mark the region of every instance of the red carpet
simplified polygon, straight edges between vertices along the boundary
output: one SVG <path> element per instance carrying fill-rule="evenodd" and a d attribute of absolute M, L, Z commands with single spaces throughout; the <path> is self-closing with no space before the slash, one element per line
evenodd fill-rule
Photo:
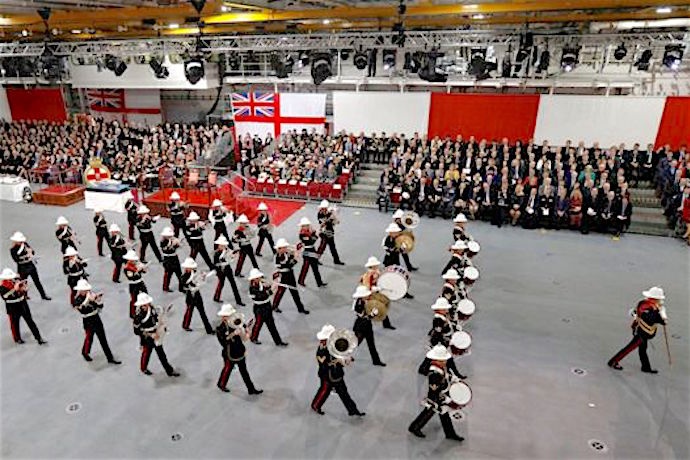
<path fill-rule="evenodd" d="M 305 202 L 301 201 L 282 200 L 237 196 L 238 191 L 226 183 L 210 192 L 205 190 L 163 189 L 145 197 L 147 204 L 151 202 L 165 204 L 170 201 L 169 196 L 173 191 L 177 191 L 183 201 L 191 205 L 206 207 L 210 207 L 211 202 L 215 199 L 220 199 L 228 210 L 232 210 L 238 215 L 244 213 L 255 224 L 258 213 L 256 209 L 259 203 L 263 201 L 268 207 L 274 225 L 279 225 L 304 206 Z"/>

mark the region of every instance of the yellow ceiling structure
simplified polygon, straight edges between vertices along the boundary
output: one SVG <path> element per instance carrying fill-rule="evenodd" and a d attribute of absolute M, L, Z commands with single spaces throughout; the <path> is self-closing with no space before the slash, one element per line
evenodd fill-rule
<path fill-rule="evenodd" d="M 472 25 L 500 25 L 534 23 L 567 23 L 610 22 L 622 20 L 648 20 L 674 18 L 690 18 L 690 0 L 523 0 L 484 2 L 478 0 L 475 4 L 435 4 L 428 1 L 408 5 L 404 20 L 406 28 L 443 28 Z M 284 32 L 288 27 L 301 32 L 370 29 L 388 29 L 399 20 L 397 2 L 373 3 L 369 6 L 355 6 L 317 7 L 302 9 L 269 9 L 262 6 L 233 3 L 224 5 L 215 1 L 207 3 L 200 17 L 205 24 L 203 33 L 243 33 Z M 199 32 L 195 24 L 184 22 L 199 15 L 189 3 L 163 7 L 118 7 L 69 11 L 54 10 L 47 24 L 57 38 L 66 39 L 136 37 L 191 34 Z M 43 35 L 44 25 L 38 14 L 0 14 L 0 40 L 13 40 L 23 31 L 27 34 Z"/>

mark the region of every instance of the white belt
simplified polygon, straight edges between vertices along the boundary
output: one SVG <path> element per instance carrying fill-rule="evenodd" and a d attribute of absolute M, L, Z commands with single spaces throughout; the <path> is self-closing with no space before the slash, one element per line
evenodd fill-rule
<path fill-rule="evenodd" d="M 287 273 L 291 271 L 291 268 L 281 268 L 276 271 L 283 273 Z"/>
<path fill-rule="evenodd" d="M 138 279 L 140 280 L 133 281 L 129 280 L 129 284 L 137 284 L 143 282 L 143 279 Z"/>
<path fill-rule="evenodd" d="M 189 239 L 199 240 L 202 239 L 202 236 L 190 236 Z"/>
<path fill-rule="evenodd" d="M 81 271 L 73 273 L 68 273 L 68 276 L 74 277 L 75 276 L 79 276 L 84 274 L 84 272 L 82 269 Z"/>
<path fill-rule="evenodd" d="M 177 254 L 175 253 L 169 254 L 165 254 L 164 252 L 163 256 L 166 257 L 170 258 L 177 257 Z"/>
<path fill-rule="evenodd" d="M 152 232 L 152 229 L 139 229 L 140 232 L 148 233 Z"/>
<path fill-rule="evenodd" d="M 4 299 L 6 303 L 10 304 L 17 303 L 24 301 L 24 299 L 22 298 L 18 299 L 9 299 L 11 300 Z"/>
<path fill-rule="evenodd" d="M 82 317 L 85 318 L 93 316 L 98 314 L 99 313 L 98 310 L 96 310 L 92 312 L 87 314 L 82 314 Z"/>
<path fill-rule="evenodd" d="M 254 301 L 255 305 L 263 305 L 271 303 L 270 299 L 267 299 L 263 301 Z"/>

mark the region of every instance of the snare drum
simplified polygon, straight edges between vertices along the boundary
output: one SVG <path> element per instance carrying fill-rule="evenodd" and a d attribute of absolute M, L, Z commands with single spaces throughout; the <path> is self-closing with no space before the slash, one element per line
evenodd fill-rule
<path fill-rule="evenodd" d="M 463 382 L 455 382 L 450 385 L 448 392 L 448 396 L 450 400 L 448 404 L 449 409 L 456 411 L 461 409 L 469 404 L 472 398 L 472 392 L 470 386 Z"/>
<path fill-rule="evenodd" d="M 478 254 L 480 250 L 480 244 L 475 241 L 471 241 L 467 243 L 468 255 L 468 257 L 472 258 Z"/>
<path fill-rule="evenodd" d="M 466 353 L 469 349 L 471 345 L 472 339 L 470 334 L 464 331 L 458 331 L 453 334 L 450 341 L 450 351 L 456 356 L 460 356 Z"/>
<path fill-rule="evenodd" d="M 476 307 L 473 301 L 467 299 L 463 299 L 457 303 L 456 310 L 458 321 L 466 321 L 474 314 Z"/>
<path fill-rule="evenodd" d="M 409 288 L 410 280 L 410 276 L 408 271 L 402 267 L 397 265 L 393 265 L 386 267 L 379 277 L 376 285 L 380 288 L 382 293 L 391 300 L 398 300 L 404 297 Z"/>

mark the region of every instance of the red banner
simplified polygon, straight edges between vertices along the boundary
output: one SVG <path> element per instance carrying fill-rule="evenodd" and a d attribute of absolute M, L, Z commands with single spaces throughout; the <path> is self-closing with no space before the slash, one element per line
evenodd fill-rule
<path fill-rule="evenodd" d="M 17 88 L 6 88 L 7 97 L 13 120 L 44 120 L 54 122 L 64 122 L 67 118 L 63 96 L 60 88 L 35 88 L 31 89 Z"/>
<path fill-rule="evenodd" d="M 690 97 L 675 97 L 669 96 L 666 100 L 663 113 L 656 140 L 656 148 L 669 144 L 675 151 L 682 145 L 690 146 Z"/>
<path fill-rule="evenodd" d="M 532 137 L 535 129 L 539 104 L 539 95 L 508 95 L 448 94 L 432 93 L 428 133 L 429 137 L 440 136 L 440 137 L 461 135 L 465 138 L 473 136 L 478 140 L 485 139 L 489 141 L 495 140 L 499 141 L 506 136 L 511 143 L 518 139 L 526 142 Z"/>

